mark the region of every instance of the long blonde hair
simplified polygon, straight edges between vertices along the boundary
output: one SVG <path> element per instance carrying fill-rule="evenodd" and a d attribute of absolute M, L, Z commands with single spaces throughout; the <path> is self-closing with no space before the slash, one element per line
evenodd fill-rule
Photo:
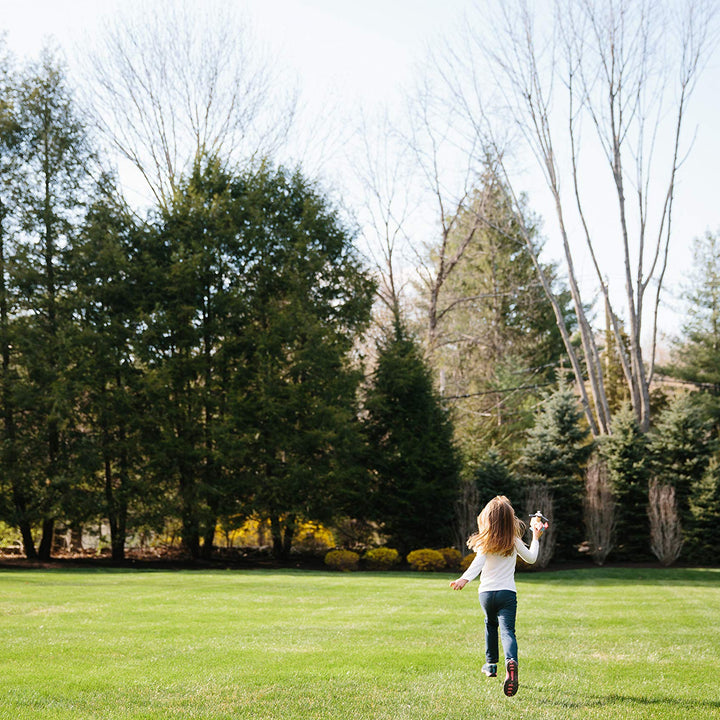
<path fill-rule="evenodd" d="M 478 525 L 478 532 L 473 534 L 467 541 L 467 547 L 478 553 L 508 556 L 513 552 L 516 537 L 522 537 L 526 528 L 525 523 L 516 517 L 513 507 L 506 496 L 495 496 L 483 509 L 477 519 Z"/>

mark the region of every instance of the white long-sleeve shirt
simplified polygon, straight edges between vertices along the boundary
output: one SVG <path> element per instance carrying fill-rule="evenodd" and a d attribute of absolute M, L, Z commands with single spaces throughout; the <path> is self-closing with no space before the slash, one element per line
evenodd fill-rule
<path fill-rule="evenodd" d="M 478 553 L 461 578 L 469 582 L 480 575 L 480 581 L 479 592 L 502 590 L 509 590 L 516 591 L 515 578 L 514 580 L 517 554 L 527 563 L 532 564 L 536 561 L 539 549 L 539 542 L 534 537 L 529 548 L 523 542 L 518 536 L 515 541 L 515 546 L 510 555 L 504 556 L 493 554 L 486 555 Z"/>

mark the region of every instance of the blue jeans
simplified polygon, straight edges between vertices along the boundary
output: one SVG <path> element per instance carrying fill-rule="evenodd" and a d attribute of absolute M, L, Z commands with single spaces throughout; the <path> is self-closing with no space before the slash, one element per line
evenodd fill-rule
<path fill-rule="evenodd" d="M 496 664 L 499 658 L 498 643 L 498 626 L 500 631 L 505 660 L 513 659 L 517 661 L 517 644 L 515 634 L 515 625 L 517 605 L 517 597 L 516 592 L 509 590 L 479 592 L 479 599 L 485 615 L 486 662 Z"/>

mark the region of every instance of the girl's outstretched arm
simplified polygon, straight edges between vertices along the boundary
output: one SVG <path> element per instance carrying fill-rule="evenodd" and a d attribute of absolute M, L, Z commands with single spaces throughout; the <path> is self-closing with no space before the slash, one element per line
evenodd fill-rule
<path fill-rule="evenodd" d="M 463 578 L 458 578 L 460 579 L 455 580 L 450 583 L 450 587 L 454 589 L 455 590 L 462 590 L 462 588 L 466 585 L 468 581 L 467 580 Z"/>
<path fill-rule="evenodd" d="M 460 578 L 450 583 L 451 587 L 456 590 L 460 590 L 469 582 L 476 578 L 480 573 L 485 563 L 486 558 L 485 555 L 478 552 L 470 565 Z"/>

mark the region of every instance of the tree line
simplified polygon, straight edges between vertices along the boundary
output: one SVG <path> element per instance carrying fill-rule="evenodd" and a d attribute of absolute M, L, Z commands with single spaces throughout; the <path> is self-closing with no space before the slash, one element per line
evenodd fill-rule
<path fill-rule="evenodd" d="M 607 301 L 604 335 L 590 326 L 591 308 L 554 263 L 540 262 L 544 240 L 527 198 L 514 193 L 501 148 L 485 139 L 483 159 L 458 203 L 448 203 L 442 178 L 431 173 L 441 214 L 436 239 L 425 248 L 417 281 L 407 291 L 398 278 L 390 210 L 386 215 L 382 267 L 371 269 L 357 251 L 355 229 L 319 183 L 299 169 L 284 167 L 258 151 L 238 160 L 221 141 L 226 130 L 235 141 L 248 129 L 230 121 L 211 143 L 205 128 L 192 126 L 193 145 L 183 157 L 171 135 L 172 100 L 153 116 L 154 89 L 131 127 L 139 147 L 148 145 L 155 203 L 143 212 L 128 204 L 75 100 L 63 62 L 47 50 L 38 61 L 20 66 L 0 56 L 0 399 L 3 417 L 0 492 L 0 520 L 19 530 L 27 557 L 50 558 L 55 528 L 108 521 L 113 559 L 123 558 L 128 537 L 144 528 L 159 533 L 170 522 L 179 523 L 183 545 L 192 558 L 211 556 L 218 527 L 234 528 L 251 516 L 270 522 L 275 557 L 288 558 L 299 522 L 351 518 L 402 551 L 424 546 L 463 545 L 481 505 L 495 493 L 508 494 L 521 512 L 542 509 L 553 518 L 544 560 L 574 560 L 584 550 L 596 560 L 688 557 L 710 546 L 718 513 L 716 365 L 716 277 L 708 272 L 694 285 L 688 328 L 664 372 L 690 384 L 698 393 L 652 392 L 639 344 L 640 322 L 625 326 Z M 718 265 L 713 235 L 696 247 L 698 272 Z M 112 92 L 112 68 L 102 68 L 114 108 L 141 107 Z M 125 72 L 135 75 L 137 58 L 125 48 L 118 57 Z M 142 153 L 131 143 L 120 149 L 142 169 Z M 151 129 L 141 138 L 145 113 Z"/>
<path fill-rule="evenodd" d="M 360 341 L 369 325 L 375 285 L 353 246 L 354 235 L 319 187 L 302 174 L 263 161 L 232 170 L 218 158 L 201 154 L 170 200 L 141 218 L 123 202 L 114 177 L 102 171 L 75 105 L 61 64 L 49 53 L 39 61 L 5 77 L 0 132 L 2 166 L 0 326 L 3 432 L 1 518 L 20 531 L 26 556 L 49 559 L 56 523 L 75 528 L 104 517 L 109 522 L 113 558 L 122 559 L 128 534 L 143 525 L 159 531 L 170 517 L 180 521 L 183 545 L 193 558 L 211 554 L 217 525 L 236 526 L 252 514 L 270 520 L 276 556 L 288 555 L 297 523 L 304 518 L 328 522 L 342 514 L 383 523 L 399 543 L 437 540 L 447 533 L 457 480 L 450 426 L 421 355 L 400 325 L 390 333 L 385 351 L 408 370 L 385 379 L 381 367 L 361 395 L 365 369 Z M 383 392 L 396 393 L 394 402 L 406 402 L 406 432 L 423 445 L 411 487 L 396 487 L 393 416 L 388 417 Z M 422 512 L 410 496 L 423 481 L 426 486 Z"/>

